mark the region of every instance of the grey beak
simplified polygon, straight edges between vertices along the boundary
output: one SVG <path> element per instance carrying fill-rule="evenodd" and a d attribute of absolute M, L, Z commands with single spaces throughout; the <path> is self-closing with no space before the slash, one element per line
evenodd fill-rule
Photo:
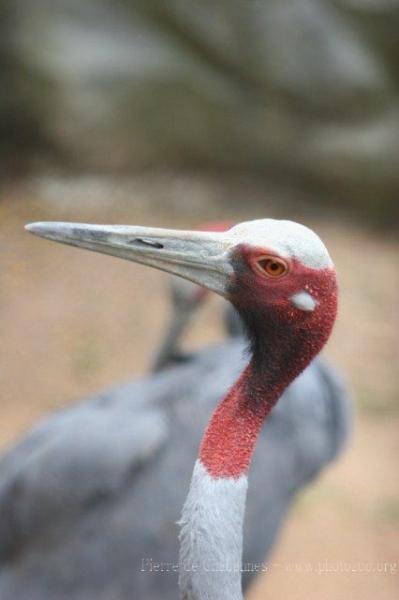
<path fill-rule="evenodd" d="M 93 225 L 78 223 L 48 222 L 40 222 L 27 225 L 26 229 L 36 235 L 55 241 L 122 258 L 157 268 L 189 280 L 213 291 L 222 296 L 226 296 L 228 281 L 234 272 L 229 260 L 232 244 L 224 232 L 207 232 L 174 230 L 136 226 L 102 225 Z"/>

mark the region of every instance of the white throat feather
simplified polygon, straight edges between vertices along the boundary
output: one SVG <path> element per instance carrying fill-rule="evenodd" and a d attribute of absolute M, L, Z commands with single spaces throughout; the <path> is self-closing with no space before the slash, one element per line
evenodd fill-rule
<path fill-rule="evenodd" d="M 180 547 L 179 585 L 182 595 L 180 600 L 242 600 L 241 570 L 242 562 L 243 527 L 247 489 L 247 476 L 242 474 L 238 479 L 230 478 L 214 478 L 207 471 L 198 458 L 195 465 L 188 495 L 185 502 L 179 524 L 181 528 L 179 539 Z"/>

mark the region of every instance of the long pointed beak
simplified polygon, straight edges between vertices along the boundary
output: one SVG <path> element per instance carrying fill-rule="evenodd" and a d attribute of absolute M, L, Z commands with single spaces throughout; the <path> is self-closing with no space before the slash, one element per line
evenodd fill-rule
<path fill-rule="evenodd" d="M 102 225 L 93 225 L 78 223 L 48 222 L 40 222 L 27 225 L 26 229 L 36 235 L 55 241 L 122 258 L 154 267 L 184 278 L 209 289 L 224 297 L 227 292 L 228 281 L 233 272 L 229 259 L 231 244 L 224 232 L 207 232 L 174 230 L 136 226 Z"/>

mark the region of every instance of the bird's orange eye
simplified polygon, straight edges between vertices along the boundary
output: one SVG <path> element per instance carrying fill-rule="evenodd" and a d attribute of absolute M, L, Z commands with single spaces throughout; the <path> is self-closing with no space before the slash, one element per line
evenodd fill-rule
<path fill-rule="evenodd" d="M 270 277 L 277 278 L 281 277 L 287 273 L 288 267 L 286 263 L 281 259 L 274 257 L 263 257 L 256 262 L 257 266 L 262 273 Z"/>

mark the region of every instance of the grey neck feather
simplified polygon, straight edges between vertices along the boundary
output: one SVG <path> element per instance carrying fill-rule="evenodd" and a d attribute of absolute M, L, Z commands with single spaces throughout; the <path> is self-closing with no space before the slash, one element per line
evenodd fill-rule
<path fill-rule="evenodd" d="M 209 475 L 201 462 L 197 460 L 195 465 L 188 495 L 184 505 L 180 522 L 180 566 L 179 583 L 181 600 L 242 600 L 241 573 L 242 557 L 243 525 L 247 488 L 247 478 L 244 474 L 238 479 L 228 478 L 215 479 Z"/>

